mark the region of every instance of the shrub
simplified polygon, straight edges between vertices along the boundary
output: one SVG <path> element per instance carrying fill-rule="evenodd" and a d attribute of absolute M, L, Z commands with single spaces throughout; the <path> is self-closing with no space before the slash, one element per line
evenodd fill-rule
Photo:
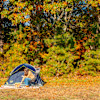
<path fill-rule="evenodd" d="M 3 63 L 4 64 L 0 65 L 1 67 L 1 71 L 0 71 L 1 74 L 2 73 L 1 75 L 0 73 L 0 75 L 1 78 L 2 76 L 3 73 L 3 76 L 4 77 L 5 77 L 9 76 L 10 72 L 17 66 L 20 64 L 25 63 L 27 63 L 26 59 L 25 61 L 26 57 L 26 56 L 22 54 L 23 52 L 23 50 L 22 45 L 21 45 L 17 43 L 15 43 L 4 55 L 4 60 L 2 61 Z"/>
<path fill-rule="evenodd" d="M 46 65 L 47 65 L 42 71 L 44 72 L 41 72 L 49 76 L 60 76 L 69 74 L 70 72 L 74 72 L 74 68 L 73 63 L 76 56 L 73 56 L 70 51 L 67 51 L 67 49 L 62 47 L 57 46 L 53 46 L 48 49 L 48 53 L 43 56 L 44 61 L 46 61 Z"/>
<path fill-rule="evenodd" d="M 77 72 L 77 74 L 83 75 L 87 74 L 88 75 L 94 75 L 92 76 L 96 75 L 97 72 L 100 72 L 100 66 L 99 68 L 100 64 L 100 49 L 96 50 L 97 51 L 93 50 L 92 50 L 88 52 L 85 52 L 84 56 L 83 54 L 84 60 L 80 60 L 78 63 L 79 68 Z"/>

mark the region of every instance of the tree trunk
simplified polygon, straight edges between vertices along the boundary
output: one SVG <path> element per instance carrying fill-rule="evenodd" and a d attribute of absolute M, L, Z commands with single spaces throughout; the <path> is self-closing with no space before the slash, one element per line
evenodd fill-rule
<path fill-rule="evenodd" d="M 1 23 L 2 18 L 1 17 L 1 13 L 0 15 L 0 52 L 3 52 L 3 41 L 2 28 L 2 21 Z M 2 6 L 3 8 L 2 4 L 3 6 L 2 0 L 0 0 L 0 13 L 2 10 Z"/>
<path fill-rule="evenodd" d="M 1 29 L 0 31 L 0 52 L 3 53 L 3 37 L 1 33 Z"/>

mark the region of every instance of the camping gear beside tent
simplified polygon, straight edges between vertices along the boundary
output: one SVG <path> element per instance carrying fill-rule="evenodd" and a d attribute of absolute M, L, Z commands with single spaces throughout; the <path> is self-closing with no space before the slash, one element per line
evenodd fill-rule
<path fill-rule="evenodd" d="M 17 83 L 20 83 L 22 79 L 22 75 L 24 75 L 24 68 L 29 68 L 35 76 L 35 82 L 32 82 L 31 80 L 31 86 L 37 85 L 38 86 L 43 86 L 44 82 L 41 78 L 39 74 L 40 72 L 40 68 L 36 68 L 33 66 L 29 64 L 22 64 L 20 65 L 13 69 L 14 70 L 10 73 L 10 77 L 9 78 L 4 85 L 8 85 L 11 86 Z M 26 84 L 22 84 L 23 86 Z"/>

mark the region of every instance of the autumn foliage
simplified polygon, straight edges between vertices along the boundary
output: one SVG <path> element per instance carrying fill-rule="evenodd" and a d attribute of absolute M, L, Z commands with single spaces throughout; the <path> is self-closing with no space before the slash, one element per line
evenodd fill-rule
<path fill-rule="evenodd" d="M 54 76 L 66 76 L 70 74 L 83 76 L 84 75 L 91 75 L 95 76 L 96 74 L 100 72 L 100 26 L 99 28 L 100 22 L 100 17 L 99 13 L 100 1 L 94 0 L 88 0 L 84 1 L 78 0 L 58 0 L 60 1 L 54 0 L 29 0 L 17 0 L 19 1 L 13 0 L 9 0 L 9 1 L 6 6 L 1 10 L 2 22 L 1 20 L 2 30 L 1 30 L 3 37 L 3 52 L 0 53 L 0 76 L 3 77 L 7 77 L 12 69 L 18 65 L 24 63 L 29 63 L 33 65 L 39 65 L 41 68 L 41 75 Z M 7 20 L 5 24 L 4 22 L 5 17 Z M 2 3 L 5 4 L 6 0 Z M 7 22 L 8 20 L 8 24 L 6 24 Z"/>

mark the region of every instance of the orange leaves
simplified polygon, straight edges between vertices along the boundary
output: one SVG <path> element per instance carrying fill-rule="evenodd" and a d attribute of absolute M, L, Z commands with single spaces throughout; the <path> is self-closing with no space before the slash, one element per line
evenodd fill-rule
<path fill-rule="evenodd" d="M 81 44 L 77 44 L 79 45 L 76 45 L 76 50 L 80 49 L 81 48 Z"/>
<path fill-rule="evenodd" d="M 30 18 L 26 18 L 28 19 L 24 19 L 24 22 L 26 22 L 30 21 Z"/>
<path fill-rule="evenodd" d="M 32 45 L 29 46 L 31 50 L 35 49 L 36 48 Z"/>
<path fill-rule="evenodd" d="M 37 46 L 38 43 L 36 42 L 34 42 L 34 46 Z"/>
<path fill-rule="evenodd" d="M 98 7 L 98 1 L 100 2 L 100 0 L 97 1 L 91 2 L 91 5 L 94 7 Z"/>
<path fill-rule="evenodd" d="M 62 3 L 64 4 L 62 5 L 67 6 L 67 2 L 66 1 Z"/>
<path fill-rule="evenodd" d="M 34 30 L 33 35 L 38 35 L 38 32 L 35 32 Z"/>
<path fill-rule="evenodd" d="M 18 2 L 16 3 L 17 7 L 19 7 L 21 10 L 25 5 L 25 1 L 24 3 L 22 2 Z"/>
<path fill-rule="evenodd" d="M 68 69 L 73 71 L 73 67 L 72 63 L 74 63 L 74 60 L 81 59 L 85 51 L 84 46 L 88 45 L 86 44 L 84 44 L 89 37 L 88 36 L 93 33 L 92 32 L 90 33 L 88 27 L 91 28 L 90 31 L 94 25 L 89 18 L 89 21 L 88 20 L 89 16 L 91 15 L 84 14 L 81 12 L 77 12 L 79 13 L 79 16 L 73 17 L 69 15 L 73 15 L 73 9 L 74 5 L 70 3 L 73 0 L 69 0 L 68 3 L 64 1 L 64 2 L 59 1 L 59 3 L 57 2 L 53 2 L 52 4 L 50 0 L 45 0 L 46 3 L 43 3 L 43 6 L 39 4 L 34 4 L 33 2 L 29 1 L 25 1 L 21 2 L 21 0 L 16 1 L 16 3 L 15 0 L 13 0 L 14 2 L 11 2 L 12 6 L 11 11 L 7 12 L 8 11 L 5 11 L 6 15 L 9 15 L 9 12 L 10 12 L 13 11 L 12 12 L 9 17 L 9 18 L 15 26 L 16 25 L 20 23 L 20 22 L 24 24 L 24 23 L 29 21 L 31 22 L 30 27 L 27 26 L 23 27 L 21 31 L 24 31 L 24 33 L 19 32 L 19 31 L 14 33 L 13 36 L 18 42 L 17 44 L 13 43 L 13 48 L 10 48 L 13 50 L 9 50 L 8 54 L 5 55 L 7 56 L 9 60 L 10 55 L 12 57 L 10 61 L 16 61 L 16 62 L 20 60 L 21 63 L 22 59 L 20 56 L 25 54 L 27 56 L 29 55 L 30 57 L 29 58 L 27 57 L 28 62 L 30 60 L 34 61 L 37 58 L 42 58 L 41 62 L 46 63 L 54 67 L 54 69 L 48 69 L 48 72 L 50 72 L 50 70 L 56 70 L 56 67 L 61 67 L 62 72 L 67 71 L 66 69 L 63 69 L 67 66 L 71 68 L 72 68 L 72 69 Z M 49 12 L 46 17 L 46 13 L 43 15 L 37 14 L 40 13 L 43 8 L 43 11 Z M 71 23 L 69 24 L 72 25 L 72 29 L 71 26 L 67 27 L 68 24 L 62 23 L 69 20 Z M 96 2 L 93 1 L 93 0 L 89 0 L 92 1 L 92 6 L 95 6 Z M 89 12 L 89 8 L 86 8 L 88 14 L 93 12 L 91 8 L 91 12 Z M 75 26 L 73 24 L 71 21 L 71 20 L 75 19 Z M 17 57 L 12 55 L 14 54 L 18 55 L 19 58 L 15 59 Z M 76 6 L 77 10 L 75 10 L 76 12 L 79 11 L 78 8 L 77 4 Z M 79 27 L 81 26 L 82 28 L 78 28 L 77 25 L 77 23 L 79 23 Z M 63 32 L 63 30 L 67 30 L 69 32 L 65 34 L 66 31 Z M 5 49 L 9 48 L 9 46 L 5 46 Z M 89 5 L 81 5 L 87 7 Z M 60 19 L 61 20 L 57 21 L 59 18 L 57 17 L 60 17 Z M 72 57 L 74 56 L 78 56 L 76 58 Z M 72 37 L 72 33 L 76 35 L 74 35 Z M 47 54 L 43 52 L 48 52 L 48 54 Z M 38 27 L 38 23 L 39 25 L 41 27 Z M 73 40 L 74 37 L 76 40 Z M 80 14 L 82 14 L 82 16 L 80 16 Z M 43 17 L 45 15 L 46 18 Z M 76 36 L 77 37 L 79 38 L 76 39 Z M 92 39 L 91 37 L 90 41 L 91 43 L 91 39 Z M 53 19 L 51 18 L 52 16 L 53 18 Z M 88 21 L 89 22 L 91 23 L 89 24 Z M 38 32 L 36 31 L 37 29 L 38 31 Z M 73 52 L 72 53 L 72 54 L 69 53 Z M 44 62 L 42 61 L 43 59 L 44 61 Z M 20 45 L 22 44 L 23 46 Z M 77 62 L 76 60 L 75 63 Z M 59 73 L 60 75 L 60 72 L 58 72 Z M 33 14 L 34 12 L 34 16 Z M 35 53 L 36 51 L 36 55 Z M 49 53 L 49 57 L 48 55 Z"/>
<path fill-rule="evenodd" d="M 83 40 L 87 40 L 88 39 L 86 35 L 83 39 Z"/>
<path fill-rule="evenodd" d="M 24 16 L 30 15 L 30 9 L 29 9 L 26 7 L 26 9 L 23 10 L 24 7 L 26 6 L 27 3 L 26 2 L 20 2 L 19 0 L 18 2 L 10 1 L 12 3 L 14 2 L 14 5 L 13 6 L 14 9 L 11 8 L 9 11 L 14 12 L 10 14 L 8 17 L 12 22 L 13 25 L 16 25 L 19 24 L 21 22 L 21 23 L 24 23 L 27 22 L 31 20 L 29 18 L 24 18 Z M 8 11 L 5 11 L 5 13 L 9 13 Z M 23 11 L 22 11 L 23 10 Z"/>
<path fill-rule="evenodd" d="M 44 3 L 43 8 L 46 12 L 52 11 L 51 12 L 51 14 L 55 14 L 58 10 L 60 13 L 61 10 L 59 9 L 61 9 L 66 6 L 67 6 L 67 3 L 65 2 L 61 2 L 59 3 L 55 2 L 50 4 L 46 3 L 48 4 Z"/>
<path fill-rule="evenodd" d="M 19 16 L 15 13 L 13 13 L 13 16 L 15 17 Z"/>
<path fill-rule="evenodd" d="M 80 58 L 77 59 L 85 59 L 83 58 L 82 57 L 82 56 L 85 52 L 86 50 L 84 46 L 84 39 L 77 41 L 77 44 L 75 44 L 76 49 L 75 47 L 76 51 L 75 49 L 75 55 L 79 56 Z"/>
<path fill-rule="evenodd" d="M 19 34 L 19 38 L 22 39 L 23 38 L 23 34 Z"/>
<path fill-rule="evenodd" d="M 16 2 L 15 5 L 16 5 L 13 10 L 15 12 L 20 12 L 23 13 L 21 11 L 25 5 L 25 3 L 20 2 Z"/>
<path fill-rule="evenodd" d="M 78 41 L 83 42 L 83 40 L 80 40 Z"/>
<path fill-rule="evenodd" d="M 18 12 L 18 8 L 16 8 L 18 7 L 14 8 L 14 12 Z"/>
<path fill-rule="evenodd" d="M 25 12 L 25 16 L 30 15 L 30 12 L 28 8 L 26 8 Z"/>
<path fill-rule="evenodd" d="M 30 18 L 26 18 L 25 20 L 26 22 L 30 21 Z"/>
<path fill-rule="evenodd" d="M 87 33 L 87 29 L 82 30 L 85 32 L 83 33 Z"/>
<path fill-rule="evenodd" d="M 95 7 L 99 8 L 98 4 L 100 4 L 100 0 L 88 0 L 88 3 L 92 5 L 94 7 Z"/>
<path fill-rule="evenodd" d="M 31 5 L 27 8 L 30 10 L 33 10 L 33 5 Z"/>
<path fill-rule="evenodd" d="M 32 29 L 30 27 L 26 26 L 24 28 L 24 32 L 30 31 Z"/>
<path fill-rule="evenodd" d="M 46 53 L 39 53 L 39 55 L 43 58 L 44 58 L 49 55 Z"/>
<path fill-rule="evenodd" d="M 81 55 L 81 51 L 77 51 L 77 53 L 80 57 Z"/>
<path fill-rule="evenodd" d="M 36 5 L 36 10 L 42 10 L 43 8 L 43 6 L 41 5 Z"/>
<path fill-rule="evenodd" d="M 43 58 L 46 56 L 42 53 L 39 53 L 39 55 Z"/>
<path fill-rule="evenodd" d="M 5 50 L 9 49 L 10 45 L 11 44 L 5 43 L 3 46 L 4 51 Z"/>

